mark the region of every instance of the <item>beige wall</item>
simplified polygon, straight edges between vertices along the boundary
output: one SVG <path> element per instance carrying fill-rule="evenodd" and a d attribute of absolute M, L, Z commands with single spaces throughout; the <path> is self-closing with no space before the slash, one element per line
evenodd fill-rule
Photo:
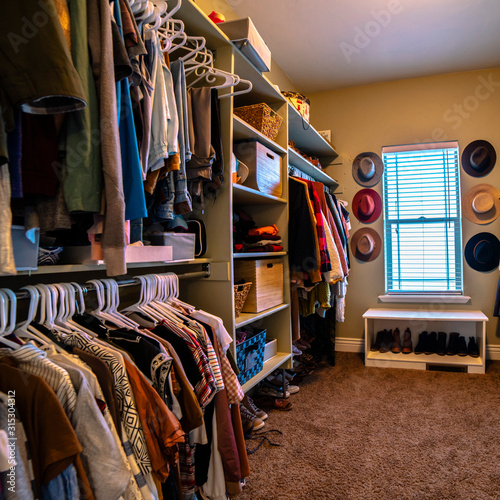
<path fill-rule="evenodd" d="M 462 193 L 478 183 L 489 183 L 500 189 L 500 68 L 384 83 L 344 89 L 311 95 L 311 122 L 318 130 L 331 129 L 333 143 L 344 160 L 343 166 L 330 167 L 329 174 L 340 181 L 341 197 L 351 203 L 353 196 L 361 188 L 352 178 L 352 159 L 361 152 L 370 151 L 380 154 L 382 146 L 458 139 L 460 151 L 473 140 L 484 139 L 492 143 L 499 156 L 496 166 L 490 174 L 482 178 L 474 178 L 461 171 L 461 185 Z M 488 344 L 500 344 L 497 319 L 492 316 L 498 276 L 498 269 L 488 273 L 473 271 L 464 260 L 464 292 L 472 298 L 468 304 L 460 306 L 448 304 L 383 304 L 378 301 L 378 295 L 384 294 L 384 256 L 382 251 L 377 259 L 369 263 L 352 260 L 346 304 L 346 318 L 344 323 L 338 325 L 337 337 L 362 338 L 363 332 L 362 314 L 370 307 L 383 307 L 449 309 L 467 309 L 482 310 L 489 318 L 487 340 Z M 463 247 L 472 235 L 487 230 L 500 238 L 500 218 L 488 225 L 477 225 L 463 218 Z M 382 215 L 376 222 L 370 225 L 383 236 Z M 352 234 L 363 225 L 351 215 Z M 382 196 L 382 181 L 375 188 Z"/>

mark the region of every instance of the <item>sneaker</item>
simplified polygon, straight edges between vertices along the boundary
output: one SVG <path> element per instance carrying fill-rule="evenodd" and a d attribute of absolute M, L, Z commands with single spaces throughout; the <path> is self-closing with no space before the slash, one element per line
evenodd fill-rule
<path fill-rule="evenodd" d="M 254 431 L 260 430 L 265 424 L 263 420 L 259 418 L 250 411 L 244 405 L 240 403 L 240 411 L 243 429 L 244 434 L 248 434 Z"/>
<path fill-rule="evenodd" d="M 264 421 L 268 418 L 268 414 L 264 411 L 256 406 L 252 399 L 246 395 L 242 401 L 242 404 L 249 410 L 258 418 L 259 418 L 263 421 Z"/>

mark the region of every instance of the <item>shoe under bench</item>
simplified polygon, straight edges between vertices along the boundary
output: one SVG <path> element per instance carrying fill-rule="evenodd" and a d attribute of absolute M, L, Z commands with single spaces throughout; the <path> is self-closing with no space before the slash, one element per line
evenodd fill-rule
<path fill-rule="evenodd" d="M 489 319 L 483 312 L 475 310 L 467 311 L 452 310 L 448 311 L 442 311 L 418 309 L 414 310 L 372 308 L 363 313 L 364 322 L 365 366 L 385 368 L 399 368 L 424 370 L 457 368 L 470 373 L 485 374 L 486 346 L 486 323 Z M 442 356 L 435 354 L 417 354 L 413 352 L 408 354 L 387 352 L 383 353 L 370 351 L 370 347 L 374 343 L 378 331 L 399 328 L 401 335 L 408 327 L 411 332 L 413 348 L 417 345 L 419 334 L 424 331 L 446 332 L 448 339 L 450 332 L 458 332 L 468 340 L 471 336 L 475 337 L 479 348 L 479 357 L 448 355 Z"/>

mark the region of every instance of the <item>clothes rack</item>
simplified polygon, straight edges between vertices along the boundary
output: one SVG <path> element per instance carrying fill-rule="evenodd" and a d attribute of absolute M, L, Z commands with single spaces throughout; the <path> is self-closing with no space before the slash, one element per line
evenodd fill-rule
<path fill-rule="evenodd" d="M 211 274 L 210 263 L 202 263 L 202 271 L 191 272 L 183 273 L 175 273 L 179 279 L 189 279 L 208 278 Z M 136 278 L 130 278 L 132 279 L 115 280 L 120 288 L 129 286 L 140 285 L 140 281 Z M 25 290 L 19 290 L 14 292 L 17 299 L 26 299 L 30 298 L 29 292 Z M 90 284 L 86 283 L 87 284 L 81 284 L 82 289 L 85 294 L 91 291 L 96 291 L 95 285 Z"/>

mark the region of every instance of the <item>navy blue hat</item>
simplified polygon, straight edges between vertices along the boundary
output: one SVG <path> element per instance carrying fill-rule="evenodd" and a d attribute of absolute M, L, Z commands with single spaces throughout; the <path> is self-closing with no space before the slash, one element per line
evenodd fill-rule
<path fill-rule="evenodd" d="M 478 271 L 487 272 L 492 270 L 498 267 L 500 259 L 500 242 L 496 236 L 487 232 L 483 232 L 477 234 L 470 238 L 466 245 L 464 254 L 466 260 L 470 267 Z"/>

